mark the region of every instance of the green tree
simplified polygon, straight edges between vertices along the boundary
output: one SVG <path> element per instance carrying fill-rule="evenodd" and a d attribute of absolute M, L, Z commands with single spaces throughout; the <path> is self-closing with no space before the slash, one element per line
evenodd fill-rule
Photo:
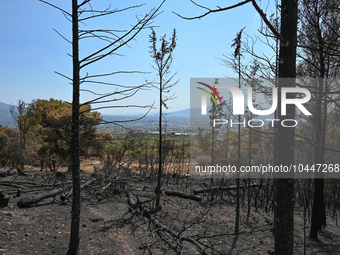
<path fill-rule="evenodd" d="M 9 166 L 13 168 L 20 166 L 23 164 L 22 159 L 21 147 L 19 139 L 19 133 L 14 130 L 0 125 L 0 164 L 2 167 Z"/>
<path fill-rule="evenodd" d="M 72 114 L 72 107 L 69 103 L 51 98 L 48 100 L 43 100 L 39 99 L 31 103 L 31 109 L 29 113 L 34 124 L 31 129 L 41 141 L 42 146 L 38 151 L 38 157 L 46 162 L 51 161 L 52 163 L 51 170 L 55 171 L 55 164 L 58 159 L 64 160 L 69 167 L 71 162 L 70 141 L 72 129 L 72 124 L 71 120 Z M 102 121 L 102 117 L 100 117 L 100 113 L 96 111 L 91 111 L 91 105 L 85 105 L 80 108 L 80 143 L 82 150 L 84 153 L 93 146 L 96 138 L 98 138 L 98 134 L 96 126 Z"/>

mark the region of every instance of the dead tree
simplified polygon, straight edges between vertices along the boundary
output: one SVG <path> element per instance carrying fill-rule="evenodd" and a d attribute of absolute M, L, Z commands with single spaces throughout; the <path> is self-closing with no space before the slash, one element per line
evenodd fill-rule
<path fill-rule="evenodd" d="M 73 197 L 72 210 L 71 231 L 69 249 L 67 254 L 78 254 L 79 245 L 80 207 L 81 209 L 80 190 L 80 162 L 79 158 L 81 145 L 79 140 L 80 130 L 79 115 L 80 117 L 80 106 L 85 105 L 102 104 L 116 102 L 134 96 L 143 86 L 120 86 L 116 84 L 109 84 L 96 79 L 123 73 L 135 73 L 130 71 L 121 71 L 102 74 L 95 74 L 91 75 L 88 73 L 81 75 L 81 71 L 87 68 L 92 64 L 96 63 L 109 56 L 114 55 L 117 50 L 126 45 L 137 36 L 139 32 L 148 27 L 153 19 L 157 16 L 158 12 L 164 1 L 158 7 L 153 9 L 142 17 L 136 16 L 138 21 L 127 30 L 103 29 L 80 29 L 81 25 L 94 19 L 100 18 L 124 11 L 140 7 L 141 5 L 130 6 L 122 9 L 111 9 L 110 7 L 104 10 L 94 10 L 92 7 L 92 0 L 83 0 L 78 3 L 78 0 L 72 0 L 72 11 L 69 12 L 44 0 L 38 0 L 61 11 L 66 18 L 72 23 L 72 39 L 69 40 L 59 33 L 65 40 L 72 44 L 72 49 L 73 73 L 72 77 L 62 74 L 61 75 L 69 80 L 73 88 L 72 111 L 72 123 L 71 150 L 71 166 L 73 182 Z M 116 86 L 114 92 L 99 95 L 99 94 L 89 90 L 83 89 L 82 91 L 94 94 L 96 98 L 84 103 L 80 104 L 80 85 L 86 82 L 97 84 L 102 84 Z M 80 56 L 79 42 L 84 39 L 98 39 L 104 41 L 107 45 L 101 48 L 93 50 L 93 52 L 86 56 Z M 91 110 L 95 110 L 105 108 L 111 108 L 111 106 L 99 106 Z M 135 105 L 121 106 L 117 107 L 130 107 Z"/>
<path fill-rule="evenodd" d="M 159 90 L 159 137 L 158 164 L 158 174 L 156 192 L 156 207 L 158 207 L 160 202 L 162 170 L 164 164 L 163 163 L 163 145 L 162 134 L 163 130 L 162 119 L 162 112 L 163 106 L 167 109 L 166 101 L 172 100 L 176 97 L 173 95 L 166 97 L 163 96 L 168 93 L 179 81 L 172 81 L 176 73 L 167 78 L 170 71 L 173 59 L 173 54 L 176 47 L 177 39 L 176 34 L 176 30 L 174 29 L 171 37 L 168 42 L 165 35 L 160 38 L 161 46 L 159 50 L 157 48 L 157 37 L 155 31 L 152 29 L 149 42 L 151 43 L 150 50 L 149 52 L 154 62 L 153 68 L 156 70 L 158 77 L 158 82 L 153 86 Z"/>
<path fill-rule="evenodd" d="M 251 2 L 256 11 L 258 12 L 264 22 L 276 38 L 280 39 L 280 46 L 278 76 L 279 78 L 288 78 L 288 83 L 280 79 L 278 86 L 278 96 L 279 100 L 278 105 L 280 106 L 281 102 L 281 87 L 295 87 L 296 67 L 297 24 L 297 7 L 298 2 L 295 0 L 281 0 L 281 23 L 280 32 L 273 26 L 255 0 L 245 0 L 234 5 L 221 8 L 211 9 L 193 2 L 197 6 L 205 10 L 204 14 L 189 18 L 178 15 L 181 17 L 189 20 L 202 18 L 210 14 L 233 9 Z M 275 228 L 275 255 L 289 255 L 293 254 L 293 241 L 294 219 L 294 178 L 286 178 L 284 179 L 278 179 L 276 183 L 276 191 Z M 277 164 L 286 166 L 294 163 L 295 128 L 289 128 L 279 127 L 277 131 Z M 295 119 L 295 109 L 293 105 L 287 107 L 286 116 L 282 116 L 280 107 L 278 108 L 278 119 L 283 120 L 284 118 Z"/>
<path fill-rule="evenodd" d="M 231 46 L 235 48 L 233 56 L 237 58 L 238 66 L 238 78 L 239 88 L 241 88 L 241 55 L 242 57 L 241 48 L 241 39 L 244 28 L 237 33 L 237 34 L 233 41 L 235 42 Z M 237 192 L 236 197 L 236 208 L 235 227 L 235 234 L 238 234 L 239 230 L 240 210 L 240 175 L 238 171 L 236 179 Z M 237 163 L 237 168 L 240 169 L 241 165 L 241 127 L 242 126 L 238 125 L 238 142 Z M 238 118 L 238 122 L 241 123 L 241 115 L 239 115 Z"/>
<path fill-rule="evenodd" d="M 286 115 L 282 115 L 281 108 L 281 87 L 295 87 L 296 67 L 297 28 L 297 12 L 298 8 L 296 0 L 281 0 L 281 35 L 284 39 L 280 41 L 279 55 L 278 82 L 278 119 L 295 119 L 295 109 L 294 105 L 288 105 Z M 276 179 L 275 184 L 276 191 L 275 196 L 276 205 L 274 214 L 275 238 L 275 255 L 293 255 L 294 210 L 294 182 L 293 176 L 287 176 L 283 178 Z M 277 130 L 277 147 L 276 154 L 277 165 L 289 166 L 290 164 L 294 164 L 295 132 L 295 128 L 288 128 L 278 125 Z"/>
<path fill-rule="evenodd" d="M 312 106 L 313 116 L 307 120 L 313 124 L 314 134 L 314 138 L 311 139 L 315 142 L 314 151 L 314 164 L 321 164 L 325 163 L 327 125 L 329 124 L 329 116 L 334 105 L 332 95 L 334 90 L 338 90 L 338 85 L 332 86 L 331 80 L 339 74 L 339 66 L 338 61 L 340 46 L 338 41 L 339 35 L 338 33 L 340 24 L 338 20 L 339 11 L 337 7 L 338 1 L 330 0 L 314 1 L 301 1 L 301 27 L 299 31 L 300 40 L 299 41 L 300 50 L 299 55 L 302 60 L 299 64 L 299 75 L 305 77 L 320 78 L 313 84 L 309 88 L 315 96 L 315 102 Z M 316 173 L 314 180 L 314 194 L 310 235 L 311 238 L 318 239 L 318 231 L 322 229 L 322 225 L 326 225 L 326 213 L 324 197 L 324 189 L 325 183 L 323 173 Z"/>

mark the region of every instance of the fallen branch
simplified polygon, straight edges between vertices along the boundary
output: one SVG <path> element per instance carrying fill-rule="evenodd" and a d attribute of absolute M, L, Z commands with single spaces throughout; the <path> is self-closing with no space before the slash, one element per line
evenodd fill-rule
<path fill-rule="evenodd" d="M 43 193 L 37 194 L 39 195 L 32 196 L 28 198 L 24 198 L 17 202 L 17 206 L 20 207 L 28 207 L 34 204 L 36 204 L 42 200 L 47 198 L 54 197 L 59 194 L 65 191 L 66 188 L 67 190 L 67 187 L 63 187 L 55 189 Z M 64 200 L 71 196 L 73 192 L 72 189 L 66 193 L 64 199 Z M 89 185 L 95 181 L 93 180 L 91 180 L 85 183 L 86 184 L 81 185 L 81 189 Z M 63 201 L 62 197 L 61 198 Z"/>
<path fill-rule="evenodd" d="M 138 200 L 136 204 L 134 201 L 133 196 L 131 192 L 129 191 L 127 192 L 128 200 L 128 204 L 132 207 L 130 208 L 134 209 L 134 210 L 138 208 L 141 212 L 142 211 L 144 217 L 150 218 L 151 215 L 161 210 L 161 207 L 159 206 L 151 210 L 150 210 L 142 205 Z"/>
<path fill-rule="evenodd" d="M 19 180 L 0 180 L 0 185 L 7 186 L 12 186 L 17 187 L 13 185 L 28 185 L 34 187 L 46 187 L 57 186 L 61 186 L 69 184 L 72 184 L 72 181 L 69 181 L 56 184 L 52 185 L 53 184 L 40 184 L 35 182 Z"/>
<path fill-rule="evenodd" d="M 5 168 L 1 168 L 0 171 L 0 177 L 5 177 L 14 175 L 18 174 L 18 170 L 14 169 L 12 170 Z"/>
<path fill-rule="evenodd" d="M 8 182 L 10 183 L 0 183 L 1 186 L 8 186 L 18 188 L 23 188 L 20 186 L 15 184 Z"/>
<path fill-rule="evenodd" d="M 127 191 L 128 200 L 128 204 L 133 208 L 131 209 L 136 209 L 138 207 L 137 203 L 134 202 L 133 196 L 131 192 L 129 191 Z"/>
<path fill-rule="evenodd" d="M 73 189 L 72 187 L 69 191 L 61 195 L 60 194 L 60 198 L 63 202 L 64 201 L 70 197 L 71 197 L 73 193 Z M 94 179 L 92 180 L 90 180 L 83 184 L 82 184 L 80 188 L 82 189 L 91 184 L 96 180 Z"/>
<path fill-rule="evenodd" d="M 148 218 L 149 218 L 150 222 L 154 224 L 155 228 L 157 228 L 168 233 L 172 236 L 180 241 L 180 242 L 185 241 L 189 242 L 195 245 L 198 249 L 201 255 L 208 255 L 208 253 L 203 249 L 202 245 L 192 238 L 190 237 L 180 237 L 181 233 L 178 233 L 173 230 L 171 230 L 168 226 L 164 225 L 161 223 L 156 219 L 152 217 L 150 213 L 151 211 L 145 208 L 144 208 L 143 212 L 149 212 L 144 215 L 144 213 L 142 214 Z M 131 192 L 127 192 L 129 205 L 134 209 L 138 208 L 140 209 L 141 204 L 137 203 L 135 203 L 132 195 Z"/>
<path fill-rule="evenodd" d="M 181 198 L 194 200 L 197 201 L 201 201 L 202 197 L 200 196 L 192 195 L 177 191 L 170 190 L 166 190 L 165 192 L 164 190 L 165 195 L 170 196 L 176 196 Z"/>
<path fill-rule="evenodd" d="M 38 195 L 27 198 L 23 198 L 23 199 L 17 202 L 17 206 L 20 207 L 28 207 L 31 205 L 36 204 L 42 200 L 47 198 L 54 197 L 59 194 L 63 192 L 65 188 L 58 188 L 44 193 L 38 194 Z"/>
<path fill-rule="evenodd" d="M 193 192 L 194 194 L 205 193 L 213 192 L 218 191 L 225 191 L 236 190 L 237 188 L 236 184 L 235 186 L 228 186 L 230 187 L 222 186 L 215 186 L 199 189 L 194 189 Z M 249 186 L 252 187 L 256 187 L 261 185 L 258 184 L 253 184 Z M 238 188 L 243 189 L 247 187 L 241 186 Z"/>
<path fill-rule="evenodd" d="M 112 182 L 109 182 L 108 184 L 104 186 L 101 190 L 96 193 L 97 196 L 99 196 L 104 193 L 105 190 L 112 185 Z"/>
<path fill-rule="evenodd" d="M 22 188 L 21 193 L 28 193 L 37 192 L 46 191 L 46 188 L 43 188 L 39 189 L 27 189 L 23 190 Z M 17 194 L 18 190 L 12 190 L 8 191 L 0 190 L 0 194 L 1 192 L 5 192 L 10 195 L 13 194 Z"/>
<path fill-rule="evenodd" d="M 172 236 L 182 242 L 182 241 L 186 241 L 191 243 L 195 245 L 198 249 L 201 254 L 204 255 L 209 255 L 197 241 L 190 237 L 181 237 L 180 234 L 182 233 L 178 233 L 172 230 L 168 227 L 167 226 L 160 223 L 157 219 L 151 218 L 150 217 L 150 221 L 154 224 L 156 228 L 161 228 L 159 229 L 167 232 Z"/>
<path fill-rule="evenodd" d="M 112 182 L 109 182 L 108 184 L 104 186 L 100 192 L 101 193 L 103 193 L 111 184 L 112 186 Z"/>
<path fill-rule="evenodd" d="M 13 184 L 29 185 L 38 185 L 37 183 L 28 181 L 24 181 L 16 180 L 18 181 L 6 180 L 1 180 L 0 183 L 0 185 Z"/>

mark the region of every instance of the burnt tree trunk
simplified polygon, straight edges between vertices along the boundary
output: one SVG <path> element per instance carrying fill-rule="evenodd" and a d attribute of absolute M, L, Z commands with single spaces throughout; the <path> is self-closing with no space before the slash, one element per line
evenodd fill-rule
<path fill-rule="evenodd" d="M 297 0 L 281 0 L 281 35 L 284 40 L 280 40 L 279 64 L 278 99 L 278 117 L 281 121 L 284 119 L 295 119 L 295 105 L 287 105 L 286 115 L 282 115 L 281 108 L 281 87 L 295 87 L 296 67 L 297 24 Z M 275 232 L 275 255 L 293 255 L 293 242 L 294 220 L 294 181 L 293 176 L 287 176 L 276 180 L 276 189 L 275 198 L 276 204 L 274 216 Z M 289 166 L 294 163 L 295 127 L 283 127 L 279 123 L 277 133 L 277 156 L 276 154 L 277 165 Z"/>
<path fill-rule="evenodd" d="M 160 96 L 159 94 L 160 102 L 159 121 L 159 146 L 158 155 L 159 159 L 158 166 L 158 175 L 157 179 L 156 196 L 156 207 L 160 206 L 161 185 L 162 174 L 163 158 L 162 136 L 162 107 L 163 103 L 162 98 L 162 76 L 161 72 L 159 72 L 160 80 L 160 88 L 159 86 L 160 92 Z"/>
<path fill-rule="evenodd" d="M 73 190 L 72 213 L 71 226 L 71 230 L 69 248 L 67 255 L 73 255 L 78 254 L 79 250 L 79 240 L 80 212 L 81 208 L 80 185 L 80 158 L 79 160 L 80 153 L 79 130 L 79 93 L 80 81 L 79 77 L 80 73 L 79 52 L 78 21 L 78 5 L 77 0 L 72 0 L 72 45 L 73 67 L 73 90 L 72 113 L 72 124 L 71 147 L 71 165 L 73 184 L 72 188 Z"/>
<path fill-rule="evenodd" d="M 4 208 L 8 206 L 9 198 L 9 196 L 8 195 L 4 193 L 0 193 L 0 208 Z"/>
<path fill-rule="evenodd" d="M 316 27 L 318 28 L 318 39 L 320 43 L 318 52 L 319 56 L 320 66 L 320 77 L 318 87 L 318 92 L 316 101 L 315 122 L 315 143 L 314 154 L 315 164 L 324 164 L 324 159 L 325 133 L 326 135 L 325 124 L 327 123 L 323 123 L 322 109 L 323 105 L 322 101 L 325 100 L 323 93 L 324 91 L 324 79 L 326 70 L 325 69 L 325 63 L 324 48 L 322 44 L 323 41 L 320 27 Z M 310 238 L 317 240 L 318 238 L 318 231 L 322 229 L 322 225 L 326 225 L 326 217 L 324 197 L 324 172 L 319 172 L 321 173 L 316 173 L 314 181 L 314 192 L 312 214 L 311 221 Z M 324 113 L 324 120 L 326 120 L 327 110 L 327 105 L 325 102 L 324 109 L 326 110 Z"/>
<path fill-rule="evenodd" d="M 322 229 L 322 225 L 326 225 L 325 205 L 324 200 L 324 178 L 318 178 L 314 179 L 314 191 L 313 204 L 311 222 L 311 228 L 309 236 L 313 239 L 318 239 L 318 231 Z"/>

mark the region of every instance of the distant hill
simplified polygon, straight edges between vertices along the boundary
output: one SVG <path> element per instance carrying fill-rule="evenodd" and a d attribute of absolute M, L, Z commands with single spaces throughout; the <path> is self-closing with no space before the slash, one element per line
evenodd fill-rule
<path fill-rule="evenodd" d="M 2 102 L 0 102 L 0 109 L 10 109 L 10 105 Z"/>
<path fill-rule="evenodd" d="M 163 112 L 169 116 L 174 117 L 178 116 L 181 117 L 190 117 L 190 108 L 189 108 L 181 110 L 172 112 Z M 129 118 L 134 117 L 139 117 L 144 115 L 146 113 L 139 112 L 137 113 L 131 113 L 113 114 L 101 114 L 104 118 L 110 116 L 118 116 L 125 117 L 125 116 Z M 147 116 L 150 117 L 157 117 L 158 115 L 158 111 L 152 110 L 154 111 L 149 112 Z"/>
<path fill-rule="evenodd" d="M 12 125 L 14 124 L 13 121 L 10 111 L 10 105 L 5 103 L 0 102 L 0 124 L 3 125 Z"/>
<path fill-rule="evenodd" d="M 196 108 L 192 109 L 188 108 L 182 110 L 171 112 L 165 112 L 165 116 L 167 116 L 163 120 L 167 121 L 168 128 L 180 130 L 185 129 L 190 126 L 190 120 L 192 127 L 205 127 L 210 125 L 209 114 L 205 115 L 201 115 L 201 108 Z M 130 122 L 130 120 L 135 120 L 140 118 L 146 113 L 133 113 L 116 115 L 104 114 L 101 115 L 105 121 L 110 122 L 115 122 L 129 128 L 152 130 L 157 129 L 158 125 L 158 111 L 152 111 L 144 118 L 140 120 Z M 0 125 L 14 127 L 14 123 L 10 111 L 10 105 L 5 103 L 0 102 Z M 267 116 L 257 116 L 252 119 L 259 119 L 263 120 L 266 126 L 268 126 L 268 121 L 265 120 L 274 118 L 273 114 Z M 192 114 L 191 119 L 190 118 L 190 113 Z M 209 111 L 210 107 L 206 110 Z"/>
<path fill-rule="evenodd" d="M 183 110 L 172 112 L 168 112 L 168 115 L 172 117 L 178 116 L 183 117 L 190 117 L 190 108 L 188 108 Z"/>
<path fill-rule="evenodd" d="M 0 102 L 0 125 L 5 125 L 10 126 L 14 125 L 12 117 L 10 111 L 10 105 L 2 102 Z M 131 113 L 127 114 L 114 115 L 106 114 L 102 114 L 101 116 L 107 121 L 125 121 L 139 118 L 145 114 L 143 113 Z M 190 109 L 188 108 L 189 109 L 179 110 L 181 111 L 170 112 L 166 113 L 168 118 L 173 119 L 179 118 L 181 119 L 185 118 L 185 119 L 190 117 Z M 158 112 L 154 111 L 150 113 L 149 113 L 146 118 L 141 121 L 144 122 L 156 121 L 158 117 Z"/>

